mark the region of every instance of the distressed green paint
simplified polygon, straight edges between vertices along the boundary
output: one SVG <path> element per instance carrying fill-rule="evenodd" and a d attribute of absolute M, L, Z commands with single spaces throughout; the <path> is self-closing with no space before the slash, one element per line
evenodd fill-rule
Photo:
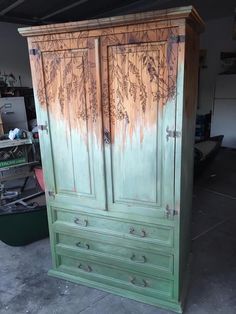
<path fill-rule="evenodd" d="M 185 25 L 186 39 L 186 43 L 180 49 L 180 53 L 183 57 L 188 65 L 185 69 L 182 66 L 181 86 L 182 84 L 184 92 L 180 100 L 183 105 L 177 107 L 177 125 L 182 127 L 182 138 L 177 144 L 177 153 L 181 151 L 181 155 L 177 155 L 178 157 L 176 168 L 178 169 L 176 180 L 177 184 L 176 191 L 176 203 L 180 206 L 181 210 L 179 220 L 179 251 L 179 290 L 182 291 L 182 299 L 186 293 L 186 284 L 189 279 L 190 260 L 189 255 L 191 243 L 191 230 L 192 198 L 193 176 L 193 166 L 194 158 L 193 154 L 194 144 L 194 138 L 196 111 L 197 97 L 197 90 L 198 62 L 199 62 L 198 55 L 193 52 L 200 50 L 199 49 L 199 36 L 189 24 Z M 178 182 L 178 176 L 180 177 L 180 181 Z"/>
<path fill-rule="evenodd" d="M 47 208 L 48 222 L 50 241 L 51 252 L 52 256 L 52 267 L 55 269 L 59 262 L 55 250 L 55 242 L 56 240 L 55 235 L 52 229 L 52 224 L 53 218 L 50 205 L 50 199 L 48 195 L 47 191 L 55 191 L 55 187 L 53 174 L 52 170 L 53 166 L 50 141 L 48 134 L 43 134 L 44 131 L 40 131 L 39 136 L 41 157 L 43 169 L 45 185 L 46 191 L 45 189 L 46 194 Z M 36 93 L 34 88 L 34 94 L 35 104 L 37 116 L 37 120 L 38 124 L 49 124 L 47 111 L 43 110 L 39 101 Z"/>
<path fill-rule="evenodd" d="M 53 171 L 55 186 L 55 201 L 83 206 L 89 206 L 98 209 L 106 209 L 105 200 L 105 185 L 103 180 L 104 176 L 103 155 L 100 147 L 98 146 L 96 137 L 89 133 L 86 138 L 80 136 L 80 133 L 76 130 L 70 129 L 68 122 L 55 120 L 52 113 L 50 116 L 50 134 L 52 138 L 52 146 L 51 146 L 53 158 Z"/>
<path fill-rule="evenodd" d="M 102 235 L 98 237 L 93 237 L 93 234 L 81 232 L 83 236 L 71 236 L 69 231 L 67 228 L 67 233 L 58 232 L 58 242 L 57 247 L 62 248 L 76 252 L 77 255 L 83 254 L 88 255 L 92 258 L 103 260 L 104 259 L 110 260 L 110 264 L 120 266 L 120 263 L 125 262 L 127 267 L 132 270 L 134 266 L 141 271 L 146 271 L 151 275 L 155 272 L 159 273 L 161 277 L 173 279 L 173 254 L 160 251 L 149 250 L 144 247 L 140 253 L 140 248 L 136 247 L 136 241 L 129 240 L 129 243 L 120 243 L 119 237 L 114 237 L 112 234 L 109 238 Z"/>
<path fill-rule="evenodd" d="M 128 220 L 124 221 L 107 217 L 101 217 L 93 215 L 87 214 L 83 214 L 79 212 L 74 213 L 63 210 L 58 209 L 56 212 L 56 222 L 60 223 L 64 223 L 71 227 L 78 228 L 86 229 L 93 231 L 100 230 L 100 232 L 104 232 L 116 234 L 119 236 L 123 236 L 123 238 L 140 240 L 140 238 L 144 238 L 141 240 L 148 243 L 151 242 L 155 244 L 156 243 L 164 246 L 173 247 L 173 228 L 171 227 L 159 225 L 153 224 L 148 224 L 140 222 L 135 222 L 132 220 Z M 130 233 L 130 228 L 134 228 L 134 232 Z M 146 232 L 144 237 L 142 231 Z M 76 224 L 75 220 L 79 221 Z"/>
<path fill-rule="evenodd" d="M 150 296 L 154 297 L 162 297 L 165 299 L 172 299 L 173 291 L 173 281 L 159 277 L 140 273 L 133 269 L 128 272 L 124 269 L 118 267 L 114 270 L 114 266 L 110 264 L 108 260 L 104 259 L 101 263 L 99 260 L 94 261 L 84 256 L 77 256 L 70 251 L 60 250 L 62 262 L 61 268 L 67 267 L 68 271 L 72 273 L 80 274 L 81 277 L 90 278 L 96 276 L 98 281 L 103 282 L 109 281 L 113 284 L 110 286 L 121 285 L 126 286 L 127 290 L 134 291 Z M 92 270 L 91 273 L 86 272 L 87 267 L 91 267 Z M 131 283 L 132 278 L 135 278 L 137 285 Z M 144 279 L 147 283 L 147 287 L 142 287 Z M 97 276 L 93 274 L 93 272 L 96 274 L 101 274 L 101 276 Z M 81 268 L 77 267 L 81 264 Z"/>
<path fill-rule="evenodd" d="M 154 256 L 147 253 L 146 252 L 145 259 L 153 261 L 153 264 L 147 262 L 144 264 L 142 260 L 144 255 L 138 256 L 135 262 L 136 254 L 134 258 L 128 249 L 124 250 L 125 255 L 120 258 L 122 252 L 117 245 L 118 254 L 116 256 L 112 256 L 112 251 L 102 254 L 98 252 L 99 246 L 97 246 L 95 251 L 79 249 L 75 247 L 66 246 L 59 243 L 56 248 L 57 254 L 62 255 L 68 254 L 73 256 L 77 258 L 83 257 L 91 261 L 102 261 L 114 266 L 120 268 L 122 262 L 122 268 L 124 268 L 129 272 L 134 270 L 134 267 L 137 272 L 146 273 L 149 277 L 156 273 L 156 276 L 160 276 L 162 278 L 173 280 L 173 276 L 169 274 L 172 266 L 171 263 L 171 256 L 169 260 L 165 256 L 161 255 Z"/>
<path fill-rule="evenodd" d="M 107 279 L 102 281 L 95 277 L 91 278 L 86 278 L 86 276 L 79 276 L 77 271 L 67 267 L 62 268 L 60 271 L 50 270 L 48 274 L 57 277 L 61 279 L 69 280 L 76 283 L 88 286 L 108 292 L 132 299 L 145 303 L 160 307 L 165 309 L 169 309 L 182 314 L 182 309 L 179 303 L 173 300 L 166 300 L 166 298 L 154 296 L 154 297 L 142 294 L 142 291 L 134 291 L 127 289 L 127 284 L 123 285 L 118 281 L 111 280 Z"/>
<path fill-rule="evenodd" d="M 182 113 L 183 107 L 183 96 L 184 86 L 183 82 L 184 78 L 184 54 L 185 44 L 179 44 L 178 50 L 179 60 L 182 60 L 178 64 L 177 89 L 176 110 L 175 120 L 176 126 L 175 126 L 176 130 L 181 130 L 181 137 L 177 138 L 175 142 L 175 164 L 174 189 L 175 187 L 174 194 L 174 209 L 178 210 L 178 214 L 175 218 L 174 222 L 175 222 L 175 257 L 174 271 L 176 275 L 174 286 L 175 296 L 182 304 L 182 299 L 180 287 L 180 282 L 184 279 L 179 275 L 180 263 L 180 258 L 181 254 L 180 249 L 180 232 L 179 228 L 181 211 L 179 194 L 181 189 L 181 166 L 182 144 L 182 129 L 183 117 Z"/>
<path fill-rule="evenodd" d="M 127 133 L 123 137 L 123 133 L 121 130 L 116 136 L 115 141 L 111 148 L 112 166 L 112 174 L 114 190 L 114 201 L 118 206 L 121 204 L 129 204 L 133 206 L 152 207 L 160 206 L 162 190 L 160 184 L 162 155 L 161 148 L 157 139 L 157 131 L 155 127 L 153 128 L 143 130 L 142 141 L 140 137 L 140 131 L 138 130 L 133 133 L 131 139 Z M 125 137 L 125 144 L 123 142 Z"/>

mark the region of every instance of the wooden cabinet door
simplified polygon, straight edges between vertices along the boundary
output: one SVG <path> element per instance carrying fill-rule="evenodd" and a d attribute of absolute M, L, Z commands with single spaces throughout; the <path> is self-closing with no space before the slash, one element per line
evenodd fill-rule
<path fill-rule="evenodd" d="M 101 42 L 103 103 L 104 125 L 104 134 L 108 200 L 108 210 L 126 213 L 137 218 L 139 214 L 141 219 L 148 217 L 166 217 L 167 210 L 174 207 L 174 155 L 175 139 L 170 136 L 175 129 L 176 80 L 177 72 L 177 28 L 170 29 L 154 30 L 149 31 L 107 35 L 102 37 Z"/>
<path fill-rule="evenodd" d="M 31 62 L 34 80 L 34 84 L 38 118 L 38 123 L 47 125 L 48 131 L 43 130 L 40 135 L 42 147 L 42 156 L 47 189 L 53 191 L 51 200 L 68 208 L 72 205 L 81 206 L 86 206 L 98 209 L 106 209 L 104 175 L 104 165 L 102 131 L 102 118 L 101 114 L 98 51 L 97 39 L 88 39 L 83 48 L 59 51 L 42 51 L 31 56 Z"/>

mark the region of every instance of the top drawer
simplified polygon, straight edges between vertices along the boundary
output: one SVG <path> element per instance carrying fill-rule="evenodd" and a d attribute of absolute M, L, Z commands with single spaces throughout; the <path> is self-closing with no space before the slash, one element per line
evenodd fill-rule
<path fill-rule="evenodd" d="M 93 215 L 83 213 L 64 210 L 63 209 L 53 208 L 54 213 L 53 215 L 54 219 L 53 223 L 57 225 L 57 229 L 63 230 L 63 225 L 64 227 L 68 226 L 84 230 L 88 230 L 93 231 L 99 233 L 106 233 L 119 236 L 120 237 L 128 239 L 132 239 L 148 243 L 153 243 L 164 246 L 169 247 L 173 247 L 173 235 L 174 231 L 173 227 L 153 224 L 140 223 L 129 220 L 121 220 L 113 217 Z"/>

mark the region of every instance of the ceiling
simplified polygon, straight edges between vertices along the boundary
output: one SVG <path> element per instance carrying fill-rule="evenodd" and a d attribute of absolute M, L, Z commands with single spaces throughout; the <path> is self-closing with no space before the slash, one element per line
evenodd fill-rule
<path fill-rule="evenodd" d="M 233 16 L 236 5 L 235 0 L 215 1 L 217 0 L 152 0 L 0 0 L 0 21 L 32 25 L 55 23 L 73 21 L 94 18 L 116 15 L 120 15 L 129 13 L 159 9 L 163 9 L 180 6 L 190 5 L 194 5 L 204 20 L 206 20 L 228 16 Z"/>

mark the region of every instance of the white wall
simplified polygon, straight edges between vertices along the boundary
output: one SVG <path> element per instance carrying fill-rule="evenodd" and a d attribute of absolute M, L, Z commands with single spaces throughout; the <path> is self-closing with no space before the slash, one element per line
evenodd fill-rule
<path fill-rule="evenodd" d="M 26 39 L 19 35 L 17 28 L 22 25 L 13 24 L 9 23 L 0 22 L 0 72 L 3 74 L 5 71 L 7 75 L 12 72 L 18 80 L 19 75 L 21 76 L 22 86 L 28 87 L 32 87 L 31 75 L 30 70 L 28 52 L 27 43 Z M 19 80 L 16 85 L 20 86 L 19 85 Z"/>
<path fill-rule="evenodd" d="M 207 59 L 206 63 L 207 67 L 206 69 L 201 69 L 200 82 L 199 103 L 199 107 L 198 113 L 203 114 L 208 112 L 212 109 L 214 96 L 214 92 L 216 77 L 220 70 L 220 54 L 223 50 L 225 52 L 236 51 L 236 40 L 232 40 L 233 26 L 233 15 L 232 18 L 230 17 L 207 21 L 205 32 L 201 36 L 201 49 L 207 49 Z"/>

